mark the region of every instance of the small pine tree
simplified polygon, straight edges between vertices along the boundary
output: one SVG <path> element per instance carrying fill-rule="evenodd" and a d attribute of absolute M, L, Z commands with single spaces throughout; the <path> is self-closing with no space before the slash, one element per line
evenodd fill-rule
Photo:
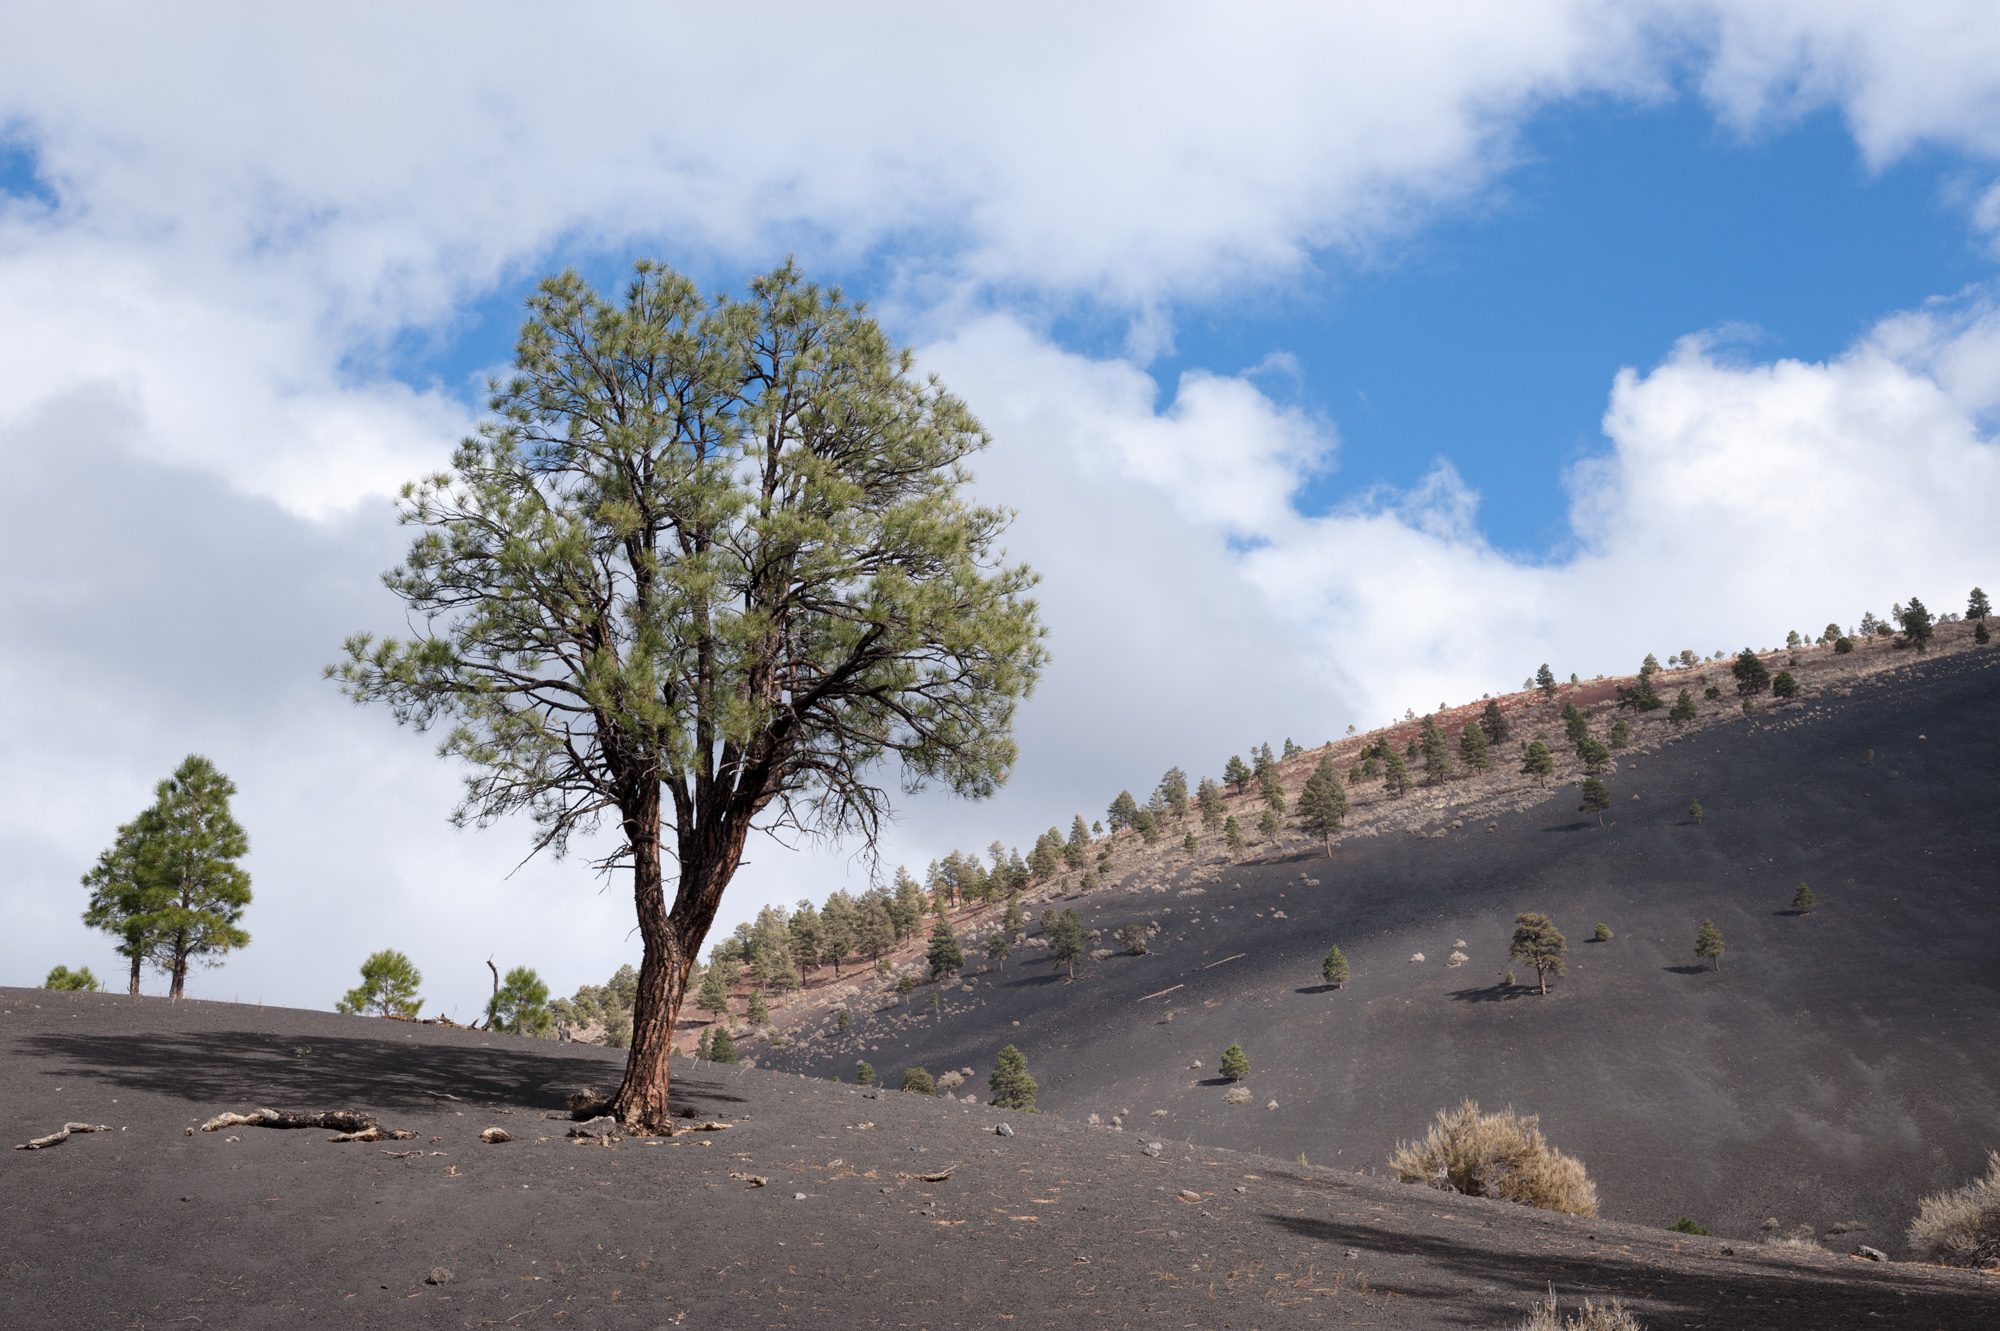
<path fill-rule="evenodd" d="M 1482 713 L 1479 724 L 1489 743 L 1495 745 L 1504 741 L 1511 732 L 1510 724 L 1496 700 L 1489 700 Z"/>
<path fill-rule="evenodd" d="M 336 1004 L 336 1010 L 344 1014 L 415 1017 L 422 1006 L 418 991 L 422 983 L 421 973 L 406 955 L 395 949 L 384 949 L 369 956 L 360 967 L 361 983 L 346 993 Z"/>
<path fill-rule="evenodd" d="M 986 941 L 986 955 L 995 963 L 998 968 L 1004 970 L 1005 963 L 1012 951 L 1012 941 L 1004 931 L 995 933 Z"/>
<path fill-rule="evenodd" d="M 1400 798 L 1408 791 L 1410 783 L 1408 771 L 1404 757 L 1391 750 L 1383 758 L 1383 786 L 1385 794 L 1392 798 Z"/>
<path fill-rule="evenodd" d="M 1322 964 L 1322 974 L 1324 981 L 1337 988 L 1345 984 L 1349 977 L 1349 964 L 1338 946 L 1334 945 L 1330 949 Z"/>
<path fill-rule="evenodd" d="M 1309 834 L 1322 840 L 1325 853 L 1330 857 L 1333 836 L 1337 833 L 1348 810 L 1347 795 L 1331 756 L 1323 755 L 1304 785 L 1297 807 L 1297 816 L 1300 827 Z"/>
<path fill-rule="evenodd" d="M 717 1016 L 728 1010 L 728 993 L 725 962 L 713 960 L 705 970 L 695 1002 L 698 1010 Z"/>
<path fill-rule="evenodd" d="M 1273 809 L 1267 808 L 1260 815 L 1258 827 L 1260 836 L 1267 841 L 1275 839 L 1281 829 L 1281 825 L 1277 811 Z"/>
<path fill-rule="evenodd" d="M 1774 678 L 1771 687 L 1773 694 L 1781 699 L 1791 699 L 1799 693 L 1799 685 L 1795 677 L 1790 671 L 1780 671 Z"/>
<path fill-rule="evenodd" d="M 1607 788 L 1601 780 L 1594 776 L 1586 776 L 1581 787 L 1582 800 L 1578 812 L 1595 813 L 1600 827 L 1604 825 L 1603 815 L 1611 806 L 1611 798 Z"/>
<path fill-rule="evenodd" d="M 1671 1228 L 1670 1232 L 1699 1236 L 1711 1236 L 1712 1231 L 1683 1214 Z"/>
<path fill-rule="evenodd" d="M 1899 609 L 1895 615 L 1901 630 L 1900 646 L 1914 647 L 1919 652 L 1927 651 L 1935 632 L 1933 616 L 1918 598 L 1912 597 L 1908 605 Z"/>
<path fill-rule="evenodd" d="M 855 1080 L 858 1085 L 867 1086 L 877 1084 L 877 1075 L 871 1064 L 864 1060 L 857 1061 L 855 1072 Z"/>
<path fill-rule="evenodd" d="M 1543 663 L 1536 672 L 1535 683 L 1545 697 L 1551 698 L 1555 695 L 1557 687 L 1556 678 L 1549 664 Z"/>
<path fill-rule="evenodd" d="M 1447 741 L 1434 713 L 1424 719 L 1420 739 L 1426 783 L 1434 785 L 1443 783 L 1450 776 L 1450 760 Z"/>
<path fill-rule="evenodd" d="M 835 1011 L 836 1023 L 836 1030 L 841 1033 L 845 1033 L 851 1029 L 852 1022 L 849 1008 L 842 1006 Z"/>
<path fill-rule="evenodd" d="M 1771 677 L 1768 669 L 1752 649 L 1744 648 L 1732 665 L 1731 670 L 1737 682 L 1737 692 L 1746 698 L 1762 694 L 1769 688 Z"/>
<path fill-rule="evenodd" d="M 86 992 L 98 992 L 101 986 L 89 968 L 85 966 L 72 970 L 65 965 L 58 964 L 48 974 L 42 987 L 46 990 Z"/>
<path fill-rule="evenodd" d="M 1970 592 L 1965 618 L 1976 622 L 1983 621 L 1990 615 L 1992 610 L 1991 603 L 1986 593 L 1975 585 Z"/>
<path fill-rule="evenodd" d="M 900 1087 L 901 1091 L 928 1096 L 935 1096 L 936 1092 L 935 1080 L 923 1067 L 906 1068 L 903 1074 Z"/>
<path fill-rule="evenodd" d="M 1038 1086 L 1030 1074 L 1025 1056 L 1015 1045 L 1008 1044 L 999 1051 L 993 1072 L 989 1075 L 989 1104 L 995 1108 L 1036 1112 L 1035 1102 Z"/>
<path fill-rule="evenodd" d="M 1704 810 L 1698 799 L 1691 799 L 1688 808 L 1688 815 L 1693 822 L 1698 825 L 1702 823 Z"/>
<path fill-rule="evenodd" d="M 1213 830 L 1220 826 L 1225 815 L 1224 799 L 1220 788 L 1216 782 L 1209 778 L 1202 778 L 1197 787 L 1196 802 L 1200 811 L 1204 829 Z"/>
<path fill-rule="evenodd" d="M 1226 818 L 1224 825 L 1224 833 L 1228 847 L 1232 855 L 1240 857 L 1246 852 L 1247 846 L 1241 827 L 1237 819 L 1232 815 Z"/>
<path fill-rule="evenodd" d="M 1609 926 L 1603 923 L 1598 923 L 1593 932 L 1593 940 L 1600 943 L 1611 941 L 1615 935 Z"/>
<path fill-rule="evenodd" d="M 1518 915 L 1509 953 L 1511 959 L 1524 962 L 1535 969 L 1541 994 L 1546 995 L 1548 975 L 1562 976 L 1565 972 L 1566 940 L 1550 918 L 1540 912 L 1525 912 Z"/>
<path fill-rule="evenodd" d="M 710 1056 L 712 1061 L 722 1064 L 733 1064 L 737 1062 L 737 1055 L 734 1038 L 727 1027 L 719 1026 L 714 1029 L 714 1033 L 710 1047 Z"/>
<path fill-rule="evenodd" d="M 548 1007 L 548 986 L 531 967 L 517 966 L 507 972 L 498 990 L 490 999 L 487 1010 L 487 1028 L 498 1032 L 545 1037 L 553 1033 L 554 1021 Z"/>
<path fill-rule="evenodd" d="M 1232 1081 L 1239 1081 L 1248 1076 L 1251 1070 L 1250 1063 L 1240 1043 L 1232 1043 L 1222 1054 L 1219 1066 L 1220 1076 Z"/>
<path fill-rule="evenodd" d="M 768 1022 L 770 1014 L 768 1004 L 762 989 L 753 989 L 749 997 L 746 1015 L 748 1021 L 754 1025 L 760 1025 Z"/>
<path fill-rule="evenodd" d="M 1182 848 L 1185 853 L 1192 856 L 1198 853 L 1199 845 L 1194 832 L 1190 831 L 1183 837 Z"/>
<path fill-rule="evenodd" d="M 696 1043 L 693 1056 L 700 1061 L 712 1061 L 712 1039 L 714 1031 L 714 1027 L 704 1027 Z"/>
<path fill-rule="evenodd" d="M 1087 941 L 1081 920 L 1074 908 L 1066 908 L 1059 914 L 1052 909 L 1045 913 L 1041 922 L 1047 942 L 1050 961 L 1065 966 L 1069 980 L 1075 979 L 1075 962 L 1085 954 Z"/>
<path fill-rule="evenodd" d="M 1116 933 L 1117 941 L 1128 955 L 1140 956 L 1148 954 L 1150 933 L 1148 926 L 1134 921 L 1122 927 Z"/>
<path fill-rule="evenodd" d="M 1991 635 L 1984 617 L 1975 622 L 1974 637 L 1975 644 L 1984 645 L 1990 642 Z"/>
<path fill-rule="evenodd" d="M 1713 969 L 1719 970 L 1719 961 L 1725 949 L 1724 938 L 1712 919 L 1705 919 L 1699 928 L 1694 951 L 1698 958 L 1710 961 Z"/>
<path fill-rule="evenodd" d="M 1486 770 L 1490 762 L 1490 744 L 1486 732 L 1478 723 L 1468 725 L 1462 730 L 1459 741 L 1461 758 L 1467 768 L 1476 772 Z"/>
<path fill-rule="evenodd" d="M 1669 711 L 1668 718 L 1676 727 L 1683 726 L 1698 715 L 1698 709 L 1689 689 L 1683 688 L 1679 692 L 1675 702 Z"/>
<path fill-rule="evenodd" d="M 1609 732 L 1609 746 L 1614 749 L 1625 747 L 1629 745 L 1632 734 L 1632 729 L 1629 722 L 1621 719 L 1615 722 Z"/>
<path fill-rule="evenodd" d="M 1843 655 L 1852 653 L 1855 648 L 1854 638 L 1842 635 L 1834 640 L 1833 649 L 1836 655 Z"/>
<path fill-rule="evenodd" d="M 1806 882 L 1801 881 L 1797 886 L 1791 905 L 1792 909 L 1800 915 L 1809 914 L 1816 904 L 1816 897 L 1812 890 Z"/>
<path fill-rule="evenodd" d="M 1529 743 L 1523 751 L 1522 773 L 1536 778 L 1538 785 L 1546 786 L 1550 775 L 1554 773 L 1554 761 L 1551 753 L 1542 741 L 1536 740 Z"/>
<path fill-rule="evenodd" d="M 962 947 L 948 919 L 939 917 L 933 929 L 927 954 L 930 971 L 933 978 L 940 978 L 962 971 L 964 963 Z"/>

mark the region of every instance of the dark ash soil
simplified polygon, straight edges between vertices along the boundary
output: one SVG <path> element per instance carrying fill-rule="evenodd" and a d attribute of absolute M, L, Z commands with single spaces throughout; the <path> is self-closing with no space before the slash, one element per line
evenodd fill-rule
<path fill-rule="evenodd" d="M 1691 1215 L 1719 1234 L 1756 1240 L 1803 1225 L 1844 1253 L 1863 1242 L 1899 1255 L 1919 1197 L 1973 1178 L 2000 1130 L 2000 652 L 1984 650 L 1931 661 L 1866 682 L 1846 698 L 1812 697 L 1753 722 L 1717 727 L 1617 764 L 1608 827 L 1577 813 L 1574 786 L 1535 807 L 1454 826 L 1446 813 L 1428 832 L 1346 840 L 1334 853 L 1223 867 L 1219 878 L 1191 888 L 1185 871 L 1074 901 L 1091 927 L 1156 922 L 1152 956 L 1111 956 L 1082 966 L 1074 985 L 1031 950 L 945 994 L 943 1015 L 932 1016 L 928 987 L 908 1006 L 861 1012 L 846 1035 L 825 1018 L 783 1048 L 752 1051 L 765 1065 L 851 1079 L 857 1057 L 893 1082 L 906 1065 L 978 1071 L 977 1095 L 1001 1045 L 1025 1050 L 1045 1108 L 1072 1118 L 1124 1114 L 1124 1130 L 1380 1171 L 1397 1139 L 1419 1135 L 1435 1111 L 1464 1097 L 1539 1114 L 1552 1142 L 1587 1162 L 1607 1217 L 1662 1226 Z M 1547 911 L 1569 936 L 1569 973 L 1544 997 L 1499 983 L 1516 912 Z M 1213 1077 L 1223 1047 L 1240 1039 L 1253 1063 L 1250 1103 L 1230 1105 Z M 1728 941 L 1718 972 L 1694 958 L 1696 928 L 1712 916 Z M 1320 984 L 1320 959 L 1336 941 L 1353 964 L 1353 982 L 1336 992 Z M 1821 904 L 1806 917 L 1788 909 L 1797 882 L 1810 882 Z M 1612 942 L 1588 942 L 1598 921 L 1615 930 Z M 1687 817 L 1691 797 L 1706 808 L 1700 826 Z M 1470 961 L 1445 965 L 1459 939 Z"/>
<path fill-rule="evenodd" d="M 2000 1282 L 1982 1275 L 1820 1254 L 1793 1255 L 1608 1222 L 1577 1220 L 1173 1141 L 1158 1160 L 1142 1155 L 1140 1135 L 747 1069 L 684 1068 L 676 1085 L 693 1112 L 733 1123 L 729 1130 L 602 1146 L 563 1140 L 564 1123 L 540 1116 L 580 1082 L 609 1082 L 618 1064 L 606 1051 L 290 1010 L 0 989 L 0 1131 L 19 1142 L 73 1118 L 113 1127 L 46 1151 L 0 1153 L 0 1279 L 6 1328 L 215 1327 L 950 1327 L 973 1326 L 1506 1328 L 1551 1283 L 1566 1297 L 1621 1295 L 1654 1327 L 1989 1328 L 2000 1323 Z M 361 1107 L 423 1135 L 413 1142 L 335 1145 L 320 1131 L 185 1132 L 220 1109 Z M 487 1147 L 476 1134 L 495 1124 L 517 1140 Z"/>

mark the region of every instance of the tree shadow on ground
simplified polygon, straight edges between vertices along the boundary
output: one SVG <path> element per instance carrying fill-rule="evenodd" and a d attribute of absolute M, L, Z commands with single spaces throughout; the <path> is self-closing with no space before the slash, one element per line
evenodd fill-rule
<path fill-rule="evenodd" d="M 1587 820 L 1548 826 L 1540 829 L 1544 832 L 1567 832 L 1571 833 L 1591 829 L 1597 825 Z"/>
<path fill-rule="evenodd" d="M 1511 1000 L 1533 992 L 1532 986 L 1510 985 L 1502 981 L 1488 986 L 1467 988 L 1451 992 L 1450 997 L 1456 1001 L 1465 1002 L 1494 1002 Z"/>
<path fill-rule="evenodd" d="M 1704 963 L 1668 966 L 1663 968 L 1667 972 L 1679 975 L 1693 975 L 1710 973 L 1711 968 Z"/>
<path fill-rule="evenodd" d="M 439 1109 L 446 1094 L 464 1102 L 565 1110 L 567 1094 L 581 1087 L 613 1088 L 622 1077 L 621 1065 L 608 1059 L 490 1047 L 456 1047 L 355 1036 L 285 1035 L 241 1031 L 135 1036 L 41 1035 L 28 1037 L 22 1044 L 42 1055 L 69 1061 L 62 1073 L 217 1107 L 327 1108 L 361 1106 L 380 1110 Z M 675 1096 L 704 1101 L 741 1099 L 723 1092 L 718 1081 L 677 1071 L 672 1084 Z"/>
<path fill-rule="evenodd" d="M 1452 1291 L 1453 1310 L 1465 1324 L 1484 1327 L 1516 1324 L 1525 1302 L 1555 1288 L 1567 1306 L 1585 1297 L 1631 1300 L 1647 1325 L 1760 1325 L 1796 1331 L 1841 1331 L 1845 1328 L 1919 1325 L 1939 1331 L 1980 1331 L 1994 1326 L 2000 1295 L 1983 1289 L 1940 1285 L 1920 1268 L 1900 1272 L 1894 1264 L 1872 1268 L 1860 1279 L 1851 1268 L 1831 1268 L 1761 1256 L 1742 1244 L 1731 1257 L 1706 1244 L 1683 1255 L 1688 1269 L 1661 1268 L 1658 1257 L 1626 1257 L 1595 1243 L 1587 1255 L 1557 1251 L 1509 1252 L 1490 1243 L 1468 1242 L 1363 1223 L 1265 1213 L 1262 1219 L 1275 1227 L 1333 1247 L 1372 1250 L 1420 1260 L 1452 1279 L 1485 1287 L 1487 1302 L 1462 1288 Z M 1581 1235 L 1550 1233 L 1550 1242 L 1581 1245 Z"/>
<path fill-rule="evenodd" d="M 1061 972 L 1036 975 L 1021 975 L 1016 978 L 1005 981 L 1002 987 L 1011 988 L 1026 988 L 1039 987 L 1061 982 L 1065 977 Z"/>
<path fill-rule="evenodd" d="M 1314 995 L 1337 991 L 1342 986 L 1330 983 L 1323 983 L 1316 985 L 1309 985 L 1296 988 L 1294 992 L 1303 995 Z"/>

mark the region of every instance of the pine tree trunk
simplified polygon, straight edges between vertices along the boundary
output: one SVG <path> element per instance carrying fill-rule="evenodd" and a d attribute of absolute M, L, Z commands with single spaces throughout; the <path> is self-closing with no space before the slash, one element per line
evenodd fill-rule
<path fill-rule="evenodd" d="M 184 997 L 185 981 L 189 963 L 190 941 L 183 932 L 175 937 L 172 955 L 170 990 L 169 994 L 170 1000 L 179 1000 Z"/>
<path fill-rule="evenodd" d="M 140 993 L 142 958 L 136 949 L 131 959 L 131 964 L 129 980 L 129 995 L 138 997 Z"/>

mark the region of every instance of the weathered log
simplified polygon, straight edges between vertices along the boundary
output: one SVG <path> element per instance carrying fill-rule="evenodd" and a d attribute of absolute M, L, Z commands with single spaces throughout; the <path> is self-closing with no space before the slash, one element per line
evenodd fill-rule
<path fill-rule="evenodd" d="M 379 1125 L 373 1116 L 356 1110 L 338 1110 L 301 1113 L 258 1109 L 249 1114 L 222 1113 L 202 1124 L 201 1131 L 211 1132 L 230 1127 L 247 1126 L 287 1129 L 317 1128 L 346 1133 L 358 1133 Z"/>
<path fill-rule="evenodd" d="M 73 1134 L 83 1134 L 111 1131 L 109 1125 L 96 1125 L 79 1122 L 70 1122 L 65 1124 L 56 1132 L 18 1145 L 13 1149 L 34 1151 L 45 1149 L 62 1144 Z"/>
<path fill-rule="evenodd" d="M 413 1130 L 386 1129 L 378 1124 L 371 1124 L 357 1131 L 339 1133 L 327 1140 L 337 1143 L 357 1142 L 369 1143 L 387 1140 L 407 1140 L 414 1139 L 419 1135 Z"/>

